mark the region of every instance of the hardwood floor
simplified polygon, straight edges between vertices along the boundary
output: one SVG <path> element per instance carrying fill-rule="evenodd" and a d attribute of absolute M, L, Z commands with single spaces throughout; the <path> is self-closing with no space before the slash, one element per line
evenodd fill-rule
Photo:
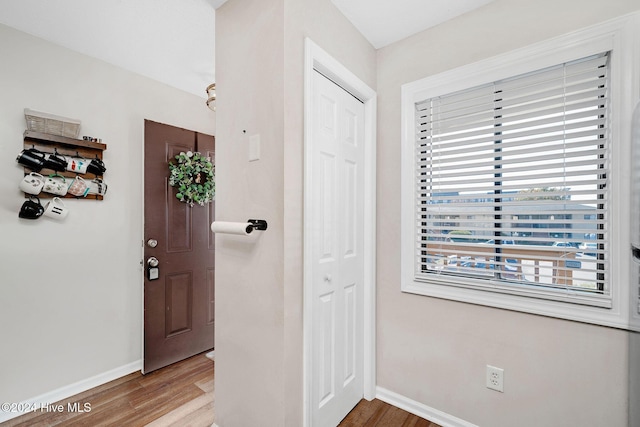
<path fill-rule="evenodd" d="M 139 373 L 131 374 L 62 401 L 50 404 L 51 409 L 57 409 L 62 404 L 62 411 L 53 412 L 38 410 L 0 424 L 1 427 L 90 427 L 107 426 L 130 427 L 210 427 L 214 421 L 214 361 L 201 354 L 143 376 Z M 441 427 L 437 425 L 376 399 L 370 402 L 362 400 L 340 424 L 339 427 Z M 68 410 L 76 404 L 75 408 L 86 409 L 84 405 L 89 404 L 90 411 L 81 412 Z M 254 427 L 271 427 L 267 425 Z"/>
<path fill-rule="evenodd" d="M 214 394 L 213 390 L 214 372 L 214 361 L 201 354 L 143 376 L 139 373 L 131 374 L 51 405 L 63 405 L 63 410 L 59 412 L 36 411 L 0 424 L 3 427 L 48 427 L 52 426 L 87 427 L 109 426 L 128 427 L 146 426 L 159 427 L 188 427 L 212 426 L 214 414 L 213 409 Z M 81 409 L 84 404 L 90 404 L 90 412 L 70 412 L 67 405 L 77 403 Z"/>
<path fill-rule="evenodd" d="M 436 424 L 400 409 L 377 399 L 371 401 L 361 400 L 359 404 L 345 417 L 338 427 L 442 427 Z"/>

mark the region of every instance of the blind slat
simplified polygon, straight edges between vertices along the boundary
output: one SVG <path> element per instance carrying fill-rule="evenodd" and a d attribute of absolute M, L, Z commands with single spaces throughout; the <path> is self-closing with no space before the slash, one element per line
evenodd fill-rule
<path fill-rule="evenodd" d="M 451 142 L 456 145 L 461 143 L 466 144 L 474 137 L 481 137 L 476 139 L 475 143 L 521 138 L 526 136 L 553 133 L 561 134 L 574 129 L 591 128 L 596 135 L 600 127 L 604 125 L 605 120 L 597 115 L 592 113 L 588 115 L 592 120 L 575 122 L 564 121 L 560 120 L 556 117 L 541 119 L 534 123 L 518 123 L 510 125 L 479 128 L 458 134 L 425 134 L 419 133 L 418 138 L 426 137 L 430 143 L 442 143 Z"/>

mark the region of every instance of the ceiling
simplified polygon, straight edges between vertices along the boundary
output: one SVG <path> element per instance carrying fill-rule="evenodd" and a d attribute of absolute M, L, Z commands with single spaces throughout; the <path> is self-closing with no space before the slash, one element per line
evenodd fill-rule
<path fill-rule="evenodd" d="M 214 57 L 215 17 L 215 7 L 220 0 L 0 0 L 0 23 L 10 26 L 79 52 L 102 60 L 205 98 L 205 88 L 214 81 L 215 61 Z"/>
<path fill-rule="evenodd" d="M 0 23 L 37 36 L 73 50 L 105 61 L 201 97 L 206 98 L 205 88 L 215 80 L 215 9 L 228 0 L 131 0 L 0 0 Z M 494 0 L 331 0 L 337 7 L 371 43 L 377 49 L 484 5 Z"/>
<path fill-rule="evenodd" d="M 340 0 L 331 0 L 337 7 L 369 41 L 376 49 L 380 48 L 473 10 L 489 3 L 494 0 Z"/>

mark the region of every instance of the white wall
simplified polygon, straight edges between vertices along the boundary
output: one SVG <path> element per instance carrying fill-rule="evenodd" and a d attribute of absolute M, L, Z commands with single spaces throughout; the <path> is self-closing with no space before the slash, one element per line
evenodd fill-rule
<path fill-rule="evenodd" d="M 329 0 L 230 0 L 216 11 L 216 62 L 218 131 L 216 156 L 220 164 L 217 168 L 218 187 L 216 213 L 220 220 L 244 220 L 250 216 L 267 219 L 270 228 L 252 241 L 216 235 L 216 424 L 222 427 L 263 425 L 299 427 L 302 423 L 302 267 L 303 103 L 304 37 L 309 36 L 371 86 L 375 86 L 375 51 Z M 256 162 L 247 162 L 249 135 L 260 135 L 262 158 Z"/>
<path fill-rule="evenodd" d="M 603 425 L 621 427 L 634 424 L 628 419 L 629 389 L 628 378 L 632 366 L 629 333 L 619 330 L 402 293 L 400 286 L 400 86 L 406 83 L 640 9 L 640 1 L 616 0 L 605 2 L 593 0 L 542 0 L 534 2 L 523 0 L 497 0 L 482 8 L 382 49 L 378 51 L 378 268 L 378 385 L 418 402 L 480 426 L 502 427 Z M 485 389 L 485 367 L 488 363 L 505 369 L 505 394 Z"/>
<path fill-rule="evenodd" d="M 206 108 L 203 99 L 0 25 L 0 51 L 2 55 L 0 71 L 0 231 L 0 322 L 3 331 L 0 343 L 0 402 L 19 402 L 121 367 L 135 365 L 141 359 L 142 335 L 142 271 L 140 266 L 142 233 L 142 155 L 144 118 L 210 134 L 215 134 L 215 114 Z M 17 188 L 23 172 L 15 160 L 23 145 L 22 136 L 25 126 L 24 107 L 82 120 L 80 134 L 99 137 L 108 147 L 104 154 L 107 171 L 104 178 L 110 187 L 104 201 L 64 200 L 71 212 L 63 223 L 41 218 L 35 221 L 18 219 L 18 211 L 25 197 Z"/>

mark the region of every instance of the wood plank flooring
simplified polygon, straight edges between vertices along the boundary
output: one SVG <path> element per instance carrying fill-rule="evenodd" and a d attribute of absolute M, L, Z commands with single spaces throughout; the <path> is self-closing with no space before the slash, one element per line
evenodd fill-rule
<path fill-rule="evenodd" d="M 375 398 L 371 401 L 361 400 L 358 404 L 343 420 L 338 427 L 442 427 L 410 413 Z"/>
<path fill-rule="evenodd" d="M 151 426 L 156 427 L 208 427 L 212 425 L 214 416 L 213 408 L 214 396 L 214 361 L 201 354 L 145 375 L 134 373 L 87 391 L 55 404 L 63 405 L 64 411 L 55 413 L 38 411 L 1 423 L 1 427 L 50 427 L 54 426 L 75 427 L 93 427 L 104 426 L 133 427 Z M 81 408 L 86 403 L 90 404 L 90 412 L 69 412 L 67 404 L 79 403 Z"/>
<path fill-rule="evenodd" d="M 59 412 L 36 411 L 2 423 L 0 427 L 97 427 L 101 426 L 136 427 L 148 426 L 153 427 L 210 427 L 214 421 L 214 362 L 203 353 L 146 375 L 134 373 L 56 403 L 51 406 L 62 405 L 64 409 Z M 339 425 L 339 427 L 441 427 L 437 425 L 379 400 L 375 399 L 370 402 L 362 400 Z M 90 412 L 80 412 L 68 411 L 69 405 L 77 404 L 81 410 L 84 404 L 90 404 Z M 271 427 L 267 425 L 254 427 Z"/>

